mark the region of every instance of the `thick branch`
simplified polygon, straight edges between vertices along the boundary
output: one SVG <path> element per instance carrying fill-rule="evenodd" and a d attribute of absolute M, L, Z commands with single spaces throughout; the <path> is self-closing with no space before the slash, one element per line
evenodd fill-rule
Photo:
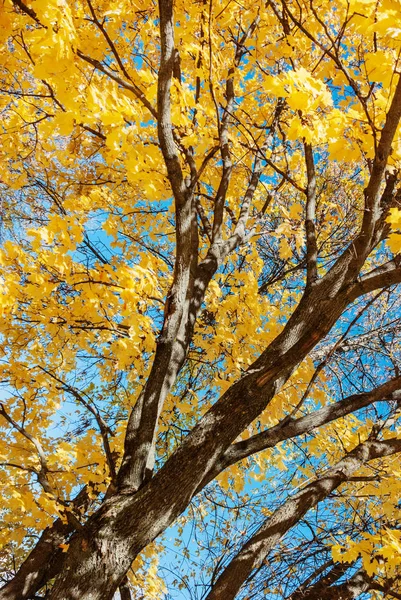
<path fill-rule="evenodd" d="M 397 600 L 401 600 L 401 593 L 391 588 L 394 582 L 394 580 L 388 584 L 380 584 L 377 582 L 372 582 L 370 586 L 371 591 L 372 590 L 376 590 L 381 592 L 387 596 L 391 598 L 395 598 Z"/>
<path fill-rule="evenodd" d="M 356 471 L 373 459 L 392 455 L 401 452 L 401 440 L 397 439 L 382 441 L 367 441 L 359 445 L 337 464 L 326 471 L 323 475 L 290 498 L 268 519 L 264 522 L 255 535 L 249 539 L 220 575 L 212 589 L 205 600 L 233 600 L 240 589 L 255 568 L 262 562 L 268 551 L 272 549 L 284 535 L 290 529 L 313 507 L 326 498 L 343 483 L 353 476 Z"/>
<path fill-rule="evenodd" d="M 244 430 L 267 406 L 272 398 L 288 379 L 296 366 L 330 330 L 350 301 L 347 290 L 341 290 L 342 282 L 338 283 L 337 278 L 321 278 L 303 297 L 284 329 L 238 381 L 231 386 L 203 417 L 159 471 L 133 496 L 129 489 L 123 494 L 117 494 L 104 504 L 72 544 L 67 558 L 68 564 L 57 579 L 51 595 L 51 600 L 64 600 L 64 593 L 67 580 L 71 594 L 78 593 L 81 598 L 102 599 L 106 593 L 114 592 L 137 554 L 172 522 L 185 509 L 202 482 L 227 449 Z M 89 575 L 98 569 L 102 569 L 106 574 L 96 592 L 89 584 Z M 86 555 L 82 549 L 82 538 L 89 540 L 93 551 Z M 107 538 L 107 548 L 102 542 Z"/>
<path fill-rule="evenodd" d="M 62 566 L 66 555 L 62 551 L 59 545 L 66 542 L 66 538 L 73 530 L 70 524 L 61 522 L 61 519 L 57 519 L 51 527 L 45 529 L 34 548 L 11 581 L 8 582 L 0 591 L 0 600 L 27 600 L 48 581 L 58 573 Z"/>
<path fill-rule="evenodd" d="M 385 123 L 383 127 L 373 162 L 372 170 L 368 184 L 364 192 L 365 198 L 365 209 L 360 234 L 355 243 L 355 249 L 357 257 L 361 259 L 363 263 L 367 255 L 371 250 L 376 226 L 380 219 L 381 214 L 380 205 L 381 196 L 380 191 L 388 159 L 390 155 L 392 143 L 401 118 L 401 77 L 398 77 L 397 85 L 387 114 Z"/>
<path fill-rule="evenodd" d="M 125 442 L 125 452 L 118 479 L 120 488 L 137 489 L 152 472 L 157 423 L 165 398 L 169 392 L 184 362 L 198 314 L 209 282 L 229 250 L 229 245 L 223 248 L 218 234 L 216 239 L 212 230 L 213 244 L 204 260 L 198 265 L 198 254 L 197 205 L 193 195 L 193 183 L 201 174 L 194 172 L 189 187 L 184 183 L 171 120 L 171 106 L 170 91 L 175 59 L 173 6 L 171 0 L 160 0 L 161 61 L 159 70 L 158 109 L 159 121 L 158 125 L 159 139 L 175 199 L 176 213 L 176 259 L 173 283 L 166 300 L 164 321 L 150 377 L 130 416 Z M 243 37 L 236 55 L 238 65 L 244 53 L 246 40 L 257 25 L 257 18 Z M 255 181 L 251 181 L 245 200 L 246 205 L 250 202 L 260 176 L 258 171 Z M 223 133 L 228 124 L 228 112 L 226 112 L 222 127 Z M 206 158 L 211 159 L 216 150 L 212 149 Z M 231 93 L 231 81 L 228 85 L 228 103 Z M 201 170 L 208 163 L 202 162 Z"/>
<path fill-rule="evenodd" d="M 158 110 L 158 135 L 161 148 L 174 194 L 176 203 L 180 206 L 185 203 L 185 188 L 182 171 L 176 144 L 174 138 L 171 117 L 171 98 L 170 93 L 173 74 L 175 55 L 173 8 L 173 4 L 172 0 L 159 0 L 160 22 L 161 54 L 158 78 L 158 92 L 157 96 Z"/>
<path fill-rule="evenodd" d="M 30 17 L 39 25 L 43 27 L 44 27 L 41 23 L 37 16 L 36 12 L 31 8 L 26 5 L 22 0 L 12 0 L 13 4 L 19 8 L 19 9 Z"/>
<path fill-rule="evenodd" d="M 389 190 L 394 187 L 394 180 L 390 178 L 382 195 L 379 194 L 391 149 L 391 144 L 401 117 L 401 76 L 397 85 L 376 152 L 370 179 L 365 191 L 365 209 L 361 228 L 359 233 L 325 276 L 326 281 L 331 281 L 333 286 L 338 289 L 353 284 L 353 299 L 375 289 L 400 282 L 400 273 L 393 273 L 386 281 L 386 277 L 370 282 L 362 287 L 355 282 L 366 259 L 380 239 L 380 233 L 378 229 L 382 223 L 382 215 L 381 198 L 385 199 Z"/>
<path fill-rule="evenodd" d="M 119 591 L 121 600 L 132 600 L 132 597 L 128 579 L 126 576 L 123 581 L 120 583 L 119 587 Z"/>
<path fill-rule="evenodd" d="M 275 446 L 280 442 L 310 433 L 317 428 L 352 413 L 373 403 L 383 400 L 392 400 L 401 401 L 401 375 L 368 392 L 350 396 L 333 404 L 325 406 L 305 416 L 296 419 L 284 420 L 275 426 L 254 436 L 230 446 L 218 462 L 212 472 L 207 475 L 208 482 L 215 477 L 224 469 L 253 454 Z M 205 483 L 203 481 L 200 487 L 204 487 Z"/>
<path fill-rule="evenodd" d="M 321 598 L 326 588 L 334 583 L 343 576 L 350 567 L 349 563 L 340 563 L 334 564 L 331 560 L 329 563 L 325 563 L 320 567 L 289 596 L 286 600 L 312 600 L 312 598 Z M 327 571 L 328 567 L 332 568 L 316 581 L 316 577 L 324 571 Z M 314 580 L 314 584 L 310 582 Z"/>
<path fill-rule="evenodd" d="M 45 529 L 36 544 L 11 581 L 7 582 L 0 591 L 0 600 L 28 600 L 49 581 L 57 575 L 63 566 L 66 556 L 59 545 L 65 543 L 75 528 L 71 520 L 64 521 L 59 518 L 49 527 Z M 73 509 L 79 512 L 84 511 L 90 503 L 90 496 L 97 493 L 93 488 L 89 494 L 86 485 L 73 500 Z"/>
<path fill-rule="evenodd" d="M 185 183 L 174 135 L 171 117 L 171 99 L 170 94 L 175 58 L 173 0 L 159 0 L 160 22 L 161 55 L 158 79 L 158 131 L 159 141 L 175 201 L 176 231 L 176 256 L 173 282 L 166 299 L 164 321 L 150 375 L 143 391 L 132 410 L 126 432 L 124 456 L 118 477 L 118 484 L 120 488 L 136 490 L 152 472 L 153 468 L 157 424 L 164 401 L 172 386 L 185 358 L 189 342 L 186 338 L 189 302 L 193 292 L 194 279 L 198 258 L 198 237 L 197 212 L 192 190 Z"/>
<path fill-rule="evenodd" d="M 364 275 L 350 287 L 349 296 L 351 301 L 353 301 L 359 297 L 375 290 L 401 283 L 401 256 L 397 255 L 394 259 Z"/>
<path fill-rule="evenodd" d="M 312 587 L 306 590 L 304 594 L 296 598 L 296 600 L 351 600 L 359 598 L 362 594 L 372 589 L 372 578 L 361 568 L 348 579 L 337 585 L 328 587 L 324 578 Z M 338 572 L 344 571 L 344 565 L 336 565 Z M 346 569 L 349 568 L 349 565 L 345 565 Z"/>

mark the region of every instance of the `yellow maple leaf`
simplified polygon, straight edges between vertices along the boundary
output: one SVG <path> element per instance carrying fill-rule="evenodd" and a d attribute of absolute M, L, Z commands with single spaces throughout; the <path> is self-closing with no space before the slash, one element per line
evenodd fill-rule
<path fill-rule="evenodd" d="M 388 245 L 393 254 L 396 254 L 401 252 L 401 234 L 395 233 L 393 233 L 389 235 L 388 240 Z"/>
<path fill-rule="evenodd" d="M 303 208 L 301 204 L 299 203 L 295 203 L 290 207 L 289 214 L 290 218 L 293 219 L 297 220 L 301 218 L 303 213 Z"/>
<path fill-rule="evenodd" d="M 389 212 L 390 214 L 386 217 L 386 222 L 390 223 L 393 229 L 400 228 L 401 226 L 401 211 L 397 208 L 391 208 Z"/>
<path fill-rule="evenodd" d="M 290 258 L 292 255 L 292 250 L 290 245 L 287 239 L 283 237 L 280 241 L 279 254 L 280 258 L 285 260 L 286 259 Z"/>

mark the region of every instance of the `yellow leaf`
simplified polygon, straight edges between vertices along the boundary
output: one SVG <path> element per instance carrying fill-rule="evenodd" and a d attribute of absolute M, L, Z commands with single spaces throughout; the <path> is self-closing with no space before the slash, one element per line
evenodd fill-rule
<path fill-rule="evenodd" d="M 393 254 L 396 254 L 401 252 L 401 234 L 395 233 L 393 233 L 389 235 L 388 240 L 388 245 Z"/>
<path fill-rule="evenodd" d="M 391 208 L 389 212 L 390 213 L 387 217 L 385 221 L 391 224 L 393 229 L 401 228 L 401 211 L 397 208 Z"/>
<path fill-rule="evenodd" d="M 301 204 L 297 203 L 295 203 L 290 207 L 289 214 L 290 218 L 295 220 L 299 220 L 302 216 L 303 212 L 303 208 Z"/>
<path fill-rule="evenodd" d="M 287 238 L 283 238 L 280 240 L 279 251 L 279 255 L 281 259 L 287 259 L 291 257 L 292 257 L 292 250 Z"/>

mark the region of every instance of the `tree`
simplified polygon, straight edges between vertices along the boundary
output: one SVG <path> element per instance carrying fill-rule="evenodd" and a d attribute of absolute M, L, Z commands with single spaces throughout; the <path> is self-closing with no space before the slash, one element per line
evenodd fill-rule
<path fill-rule="evenodd" d="M 349 598 L 369 595 L 401 597 L 398 565 L 401 549 L 399 489 L 400 418 L 399 317 L 401 270 L 400 152 L 401 82 L 399 71 L 401 16 L 399 0 L 280 2 L 160 1 L 3 0 L 1 15 L 2 203 L 1 306 L 1 468 L 4 583 L 0 599 L 105 600 L 119 589 L 121 597 L 162 597 L 164 586 L 156 573 L 163 532 L 192 507 L 208 511 L 224 496 L 235 502 L 236 515 L 262 485 L 265 495 L 245 514 L 245 538 L 235 534 L 235 522 L 223 517 L 213 543 L 220 553 L 210 560 L 212 574 L 203 591 L 208 600 L 251 597 L 323 598 Z M 301 548 L 306 528 L 313 532 L 309 554 Z M 205 533 L 210 521 L 195 518 L 196 526 Z"/>

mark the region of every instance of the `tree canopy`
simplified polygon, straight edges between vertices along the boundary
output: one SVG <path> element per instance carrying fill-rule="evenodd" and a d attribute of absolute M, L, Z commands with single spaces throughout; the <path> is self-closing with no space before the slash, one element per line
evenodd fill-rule
<path fill-rule="evenodd" d="M 401 0 L 26 0 L 0 0 L 0 431 L 1 600 L 206 599 L 331 600 L 401 598 L 401 345 L 401 56 Z"/>

